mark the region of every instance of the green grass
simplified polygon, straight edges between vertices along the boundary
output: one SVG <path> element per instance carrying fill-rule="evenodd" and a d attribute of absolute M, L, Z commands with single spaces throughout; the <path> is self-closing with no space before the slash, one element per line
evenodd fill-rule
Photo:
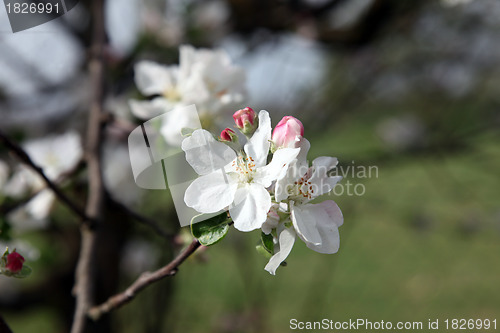
<path fill-rule="evenodd" d="M 379 178 L 361 180 L 366 187 L 365 196 L 343 196 L 334 198 L 342 209 L 345 217 L 345 224 L 341 228 L 341 250 L 335 255 L 316 254 L 298 240 L 288 260 L 288 266 L 279 269 L 275 278 L 263 270 L 266 261 L 251 250 L 259 234 L 240 234 L 233 230 L 226 240 L 206 251 L 211 261 L 205 264 L 186 263 L 177 276 L 174 300 L 175 306 L 168 315 L 169 322 L 176 322 L 175 332 L 219 332 L 225 329 L 236 332 L 289 332 L 289 319 L 318 321 L 326 317 L 337 321 L 364 318 L 374 321 L 424 321 L 439 318 L 500 318 L 500 290 L 498 286 L 500 271 L 498 256 L 500 252 L 499 195 L 500 182 L 496 169 L 499 164 L 500 149 L 489 136 L 477 140 L 472 150 L 450 155 L 432 155 L 405 159 L 401 161 L 379 165 Z M 330 140 L 311 140 L 317 147 L 312 151 L 312 155 L 326 155 L 340 147 L 343 140 L 357 146 L 353 151 L 375 153 L 381 149 L 373 140 L 369 141 L 372 134 L 362 124 L 359 131 L 354 130 L 342 137 L 342 131 Z M 337 150 L 346 154 L 352 152 L 348 146 Z M 362 141 L 370 143 L 363 147 Z"/>

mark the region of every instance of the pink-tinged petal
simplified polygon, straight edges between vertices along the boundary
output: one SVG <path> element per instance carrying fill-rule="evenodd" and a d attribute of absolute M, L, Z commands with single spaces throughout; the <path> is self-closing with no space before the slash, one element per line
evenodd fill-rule
<path fill-rule="evenodd" d="M 151 61 L 141 61 L 134 66 L 135 76 L 135 82 L 141 93 L 147 96 L 159 94 L 162 95 L 166 90 L 171 88 L 175 85 L 177 77 L 177 67 L 161 65 Z"/>
<path fill-rule="evenodd" d="M 270 259 L 268 263 L 265 267 L 265 270 L 269 272 L 270 274 L 274 275 L 277 269 L 283 261 L 287 258 L 291 251 L 295 242 L 296 234 L 293 228 L 286 228 L 279 234 L 279 251 L 274 254 Z"/>
<path fill-rule="evenodd" d="M 321 203 L 317 204 L 324 208 L 328 215 L 331 220 L 335 223 L 337 227 L 339 227 L 344 224 L 343 223 L 343 215 L 340 209 L 337 204 L 333 201 L 332 200 L 328 200 Z"/>
<path fill-rule="evenodd" d="M 191 207 L 201 213 L 212 213 L 220 211 L 231 204 L 234 200 L 238 185 L 231 175 L 225 173 L 222 169 L 200 177 L 193 181 L 187 189 L 185 193 L 184 200 L 187 206 Z"/>
<path fill-rule="evenodd" d="M 235 229 L 246 232 L 261 228 L 261 227 L 267 218 L 267 214 L 271 206 L 271 197 L 267 190 L 261 185 L 251 183 L 253 184 L 247 184 L 240 186 L 236 192 L 234 199 L 234 204 L 230 206 L 229 212 L 234 222 Z"/>
<path fill-rule="evenodd" d="M 183 140 L 182 147 L 186 154 L 186 160 L 198 174 L 205 175 L 217 170 L 225 167 L 229 163 L 236 158 L 235 152 L 229 147 L 226 144 L 216 141 L 210 133 L 206 130 L 198 129 L 193 132 L 191 136 Z"/>
<path fill-rule="evenodd" d="M 273 181 L 285 175 L 289 164 L 296 158 L 300 151 L 300 148 L 284 148 L 276 151 L 273 155 L 271 162 L 267 165 L 257 169 L 254 177 L 254 181 L 261 184 L 265 187 L 269 187 Z"/>
<path fill-rule="evenodd" d="M 304 129 L 303 125 L 299 120 L 294 117 L 290 116 L 285 116 L 277 125 L 274 130 L 272 134 L 272 140 L 277 147 L 284 147 L 293 148 L 297 147 L 301 137 L 304 135 Z"/>
<path fill-rule="evenodd" d="M 259 126 L 253 135 L 245 145 L 244 149 L 247 155 L 253 158 L 257 167 L 266 165 L 268 153 L 269 153 L 271 134 L 271 121 L 269 115 L 267 111 L 262 110 L 259 114 Z"/>
<path fill-rule="evenodd" d="M 318 204 L 308 204 L 300 206 L 292 206 L 292 220 L 299 236 L 306 244 L 311 249 L 319 253 L 332 254 L 338 251 L 340 244 L 340 240 L 338 227 L 343 224 L 343 217 L 339 207 L 333 201 L 329 200 Z M 320 236 L 320 241 L 311 241 L 309 231 L 314 228 Z"/>

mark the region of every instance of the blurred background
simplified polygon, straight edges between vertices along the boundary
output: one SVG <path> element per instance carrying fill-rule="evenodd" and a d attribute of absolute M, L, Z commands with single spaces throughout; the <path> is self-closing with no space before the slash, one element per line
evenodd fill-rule
<path fill-rule="evenodd" d="M 301 119 L 312 147 L 308 159 L 324 155 L 338 157 L 341 168 L 377 167 L 371 176 L 348 172 L 341 184 L 352 184 L 350 193 L 346 187 L 333 198 L 344 212 L 345 224 L 340 228 L 341 248 L 337 255 L 319 255 L 297 241 L 287 263 L 272 277 L 263 269 L 267 261 L 254 250 L 260 233 L 243 234 L 232 229 L 222 242 L 201 252 L 182 265 L 177 276 L 151 286 L 129 304 L 102 319 L 93 330 L 99 332 L 288 332 L 290 318 L 302 321 L 365 319 L 376 321 L 424 321 L 440 318 L 487 318 L 500 320 L 500 179 L 498 171 L 500 164 L 500 2 L 495 0 L 292 0 L 272 1 L 250 0 L 205 1 L 187 0 L 107 0 L 105 6 L 107 44 L 104 57 L 107 65 L 105 108 L 114 121 L 107 126 L 104 148 L 104 174 L 108 193 L 107 222 L 98 251 L 96 297 L 99 302 L 129 285 L 143 271 L 163 266 L 191 237 L 186 228 L 180 230 L 168 191 L 140 190 L 134 183 L 127 150 L 127 133 L 141 123 L 129 110 L 128 99 L 141 97 L 134 83 L 133 65 L 144 58 L 166 64 L 178 64 L 179 45 L 226 49 L 234 63 L 246 70 L 248 98 L 241 106 L 269 110 L 274 125 L 286 114 Z M 3 5 L 0 10 L 0 128 L 35 154 L 37 144 L 69 133 L 84 135 L 89 103 L 88 59 L 92 18 L 88 3 L 81 1 L 68 14 L 47 23 L 13 35 Z M 77 221 L 62 204 L 43 202 L 31 210 L 18 204 L 28 200 L 35 190 L 22 190 L 22 182 L 16 182 L 17 162 L 0 146 L 0 246 L 17 247 L 33 270 L 32 277 L 18 281 L 0 275 L 0 312 L 14 332 L 67 332 L 71 324 L 74 302 L 71 292 L 80 239 Z M 84 205 L 86 170 L 79 165 L 78 139 L 77 143 L 70 148 L 75 162 L 55 174 L 71 171 L 72 181 L 61 180 L 64 190 Z M 179 235 L 172 242 L 132 220 L 117 206 L 118 202 L 159 221 L 164 229 Z"/>

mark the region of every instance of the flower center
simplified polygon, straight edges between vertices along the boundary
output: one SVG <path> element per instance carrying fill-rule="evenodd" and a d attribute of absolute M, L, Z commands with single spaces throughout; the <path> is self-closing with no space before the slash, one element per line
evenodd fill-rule
<path fill-rule="evenodd" d="M 177 102 L 181 100 L 181 96 L 179 92 L 176 88 L 177 87 L 170 87 L 163 92 L 163 96 L 168 100 L 172 101 L 173 102 Z"/>
<path fill-rule="evenodd" d="M 296 201 L 300 201 L 309 200 L 313 197 L 315 190 L 315 186 L 309 181 L 310 177 L 310 171 L 302 177 L 293 184 L 287 188 L 289 196 L 293 198 Z"/>
<path fill-rule="evenodd" d="M 235 169 L 238 174 L 240 183 L 251 183 L 253 180 L 253 176 L 255 172 L 255 165 L 254 160 L 251 156 L 247 156 L 249 157 L 239 155 L 236 161 L 233 161 L 233 162 L 232 166 L 236 168 Z"/>

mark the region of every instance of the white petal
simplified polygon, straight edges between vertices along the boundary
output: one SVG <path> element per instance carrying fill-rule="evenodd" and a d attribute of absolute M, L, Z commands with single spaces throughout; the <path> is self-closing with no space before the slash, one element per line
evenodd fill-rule
<path fill-rule="evenodd" d="M 257 129 L 253 135 L 245 145 L 244 149 L 247 155 L 253 158 L 257 167 L 261 166 L 266 165 L 269 151 L 271 135 L 271 121 L 269 115 L 267 111 L 262 110 L 259 114 L 259 124 Z"/>
<path fill-rule="evenodd" d="M 300 148 L 285 148 L 281 149 L 278 149 L 273 155 L 271 162 L 267 165 L 263 167 L 257 169 L 254 177 L 254 181 L 261 184 L 265 187 L 269 187 L 273 181 L 285 175 L 289 164 L 296 158 L 300 151 Z"/>
<path fill-rule="evenodd" d="M 340 241 L 338 228 L 343 222 L 343 217 L 339 207 L 333 201 L 329 200 L 318 204 L 295 205 L 291 207 L 292 213 L 292 221 L 300 238 L 304 241 L 309 248 L 317 252 L 329 254 L 338 252 Z M 320 238 L 318 243 L 316 233 Z M 312 235 L 311 230 L 314 230 Z"/>
<path fill-rule="evenodd" d="M 305 164 L 306 168 L 308 166 L 307 157 L 310 147 L 310 143 L 306 138 L 302 137 L 301 137 L 299 142 L 296 148 L 300 148 L 300 152 L 297 157 L 298 162 L 297 166 L 301 166 Z"/>
<path fill-rule="evenodd" d="M 237 189 L 234 199 L 234 203 L 229 210 L 232 220 L 233 218 L 235 229 L 246 232 L 261 228 L 261 227 L 267 218 L 267 214 L 271 206 L 271 198 L 267 190 L 262 185 L 256 184 L 246 184 Z"/>
<path fill-rule="evenodd" d="M 316 172 L 321 171 L 322 174 L 326 174 L 326 172 L 331 170 L 337 166 L 338 162 L 337 158 L 333 157 L 324 156 L 320 156 L 313 160 L 312 164 Z"/>
<path fill-rule="evenodd" d="M 316 205 L 320 205 L 327 213 L 330 219 L 339 227 L 344 224 L 343 223 L 343 215 L 340 209 L 337 204 L 333 201 L 331 200 L 327 200 Z"/>
<path fill-rule="evenodd" d="M 285 259 L 287 258 L 293 247 L 294 241 L 295 243 L 296 234 L 293 228 L 286 228 L 279 234 L 279 247 L 280 247 L 279 251 L 272 256 L 269 261 L 265 268 L 270 274 L 275 275 L 276 270 Z"/>
<path fill-rule="evenodd" d="M 310 144 L 308 140 L 302 137 L 299 142 L 298 147 L 300 151 L 295 160 L 290 163 L 286 173 L 279 176 L 276 182 L 275 191 L 275 200 L 278 202 L 282 201 L 288 198 L 287 186 L 292 185 L 297 180 L 301 178 L 308 170 L 308 166 L 307 155 L 310 148 Z"/>
<path fill-rule="evenodd" d="M 184 200 L 187 206 L 191 207 L 201 213 L 213 213 L 221 210 L 230 205 L 234 199 L 238 184 L 232 179 L 230 174 L 226 174 L 223 170 L 219 170 L 212 173 L 200 177 L 193 181 L 187 189 L 184 196 Z"/>
<path fill-rule="evenodd" d="M 168 144 L 175 147 L 180 147 L 182 143 L 185 138 L 182 135 L 182 129 L 185 128 L 193 129 L 197 129 L 201 128 L 201 126 L 197 112 L 191 112 L 189 107 L 178 107 L 168 112 L 161 117 L 162 121 L 160 132 L 165 139 Z"/>
<path fill-rule="evenodd" d="M 129 104 L 132 114 L 136 117 L 143 120 L 148 120 L 164 113 L 170 110 L 176 106 L 160 96 L 150 101 L 146 101 L 130 100 Z"/>
<path fill-rule="evenodd" d="M 158 94 L 163 94 L 168 89 L 170 89 L 175 86 L 177 74 L 177 66 L 164 66 L 151 61 L 141 61 L 135 65 L 134 69 L 135 73 L 135 82 L 141 93 L 147 96 Z"/>
<path fill-rule="evenodd" d="M 186 154 L 186 159 L 196 172 L 201 175 L 205 175 L 222 168 L 235 159 L 236 155 L 234 151 L 225 144 L 215 140 L 210 132 L 202 129 L 198 129 L 193 132 L 191 136 L 183 140 L 182 147 Z"/>
<path fill-rule="evenodd" d="M 311 185 L 314 190 L 313 198 L 326 193 L 330 192 L 333 188 L 342 178 L 342 176 L 331 176 L 331 177 L 327 175 L 328 171 L 332 170 L 338 163 L 337 158 L 331 157 L 323 157 L 325 156 L 316 158 L 313 162 L 313 173 L 309 181 Z"/>
<path fill-rule="evenodd" d="M 292 221 L 295 228 L 299 236 L 306 244 L 311 243 L 315 245 L 321 245 L 321 237 L 318 230 L 316 226 L 316 219 L 328 219 L 328 214 L 321 209 L 315 209 L 314 205 L 310 204 L 300 205 L 296 205 L 293 201 L 290 202 L 291 216 Z"/>
<path fill-rule="evenodd" d="M 79 133 L 72 131 L 60 135 L 50 136 L 29 141 L 22 145 L 33 161 L 39 166 L 43 168 L 45 173 L 49 179 L 54 180 L 61 174 L 73 168 L 81 158 L 83 154 Z"/>
<path fill-rule="evenodd" d="M 52 191 L 48 189 L 44 189 L 39 193 L 32 199 L 27 203 L 26 208 L 27 212 L 34 218 L 38 220 L 45 219 L 49 214 L 53 203 L 55 199 L 55 195 Z"/>

